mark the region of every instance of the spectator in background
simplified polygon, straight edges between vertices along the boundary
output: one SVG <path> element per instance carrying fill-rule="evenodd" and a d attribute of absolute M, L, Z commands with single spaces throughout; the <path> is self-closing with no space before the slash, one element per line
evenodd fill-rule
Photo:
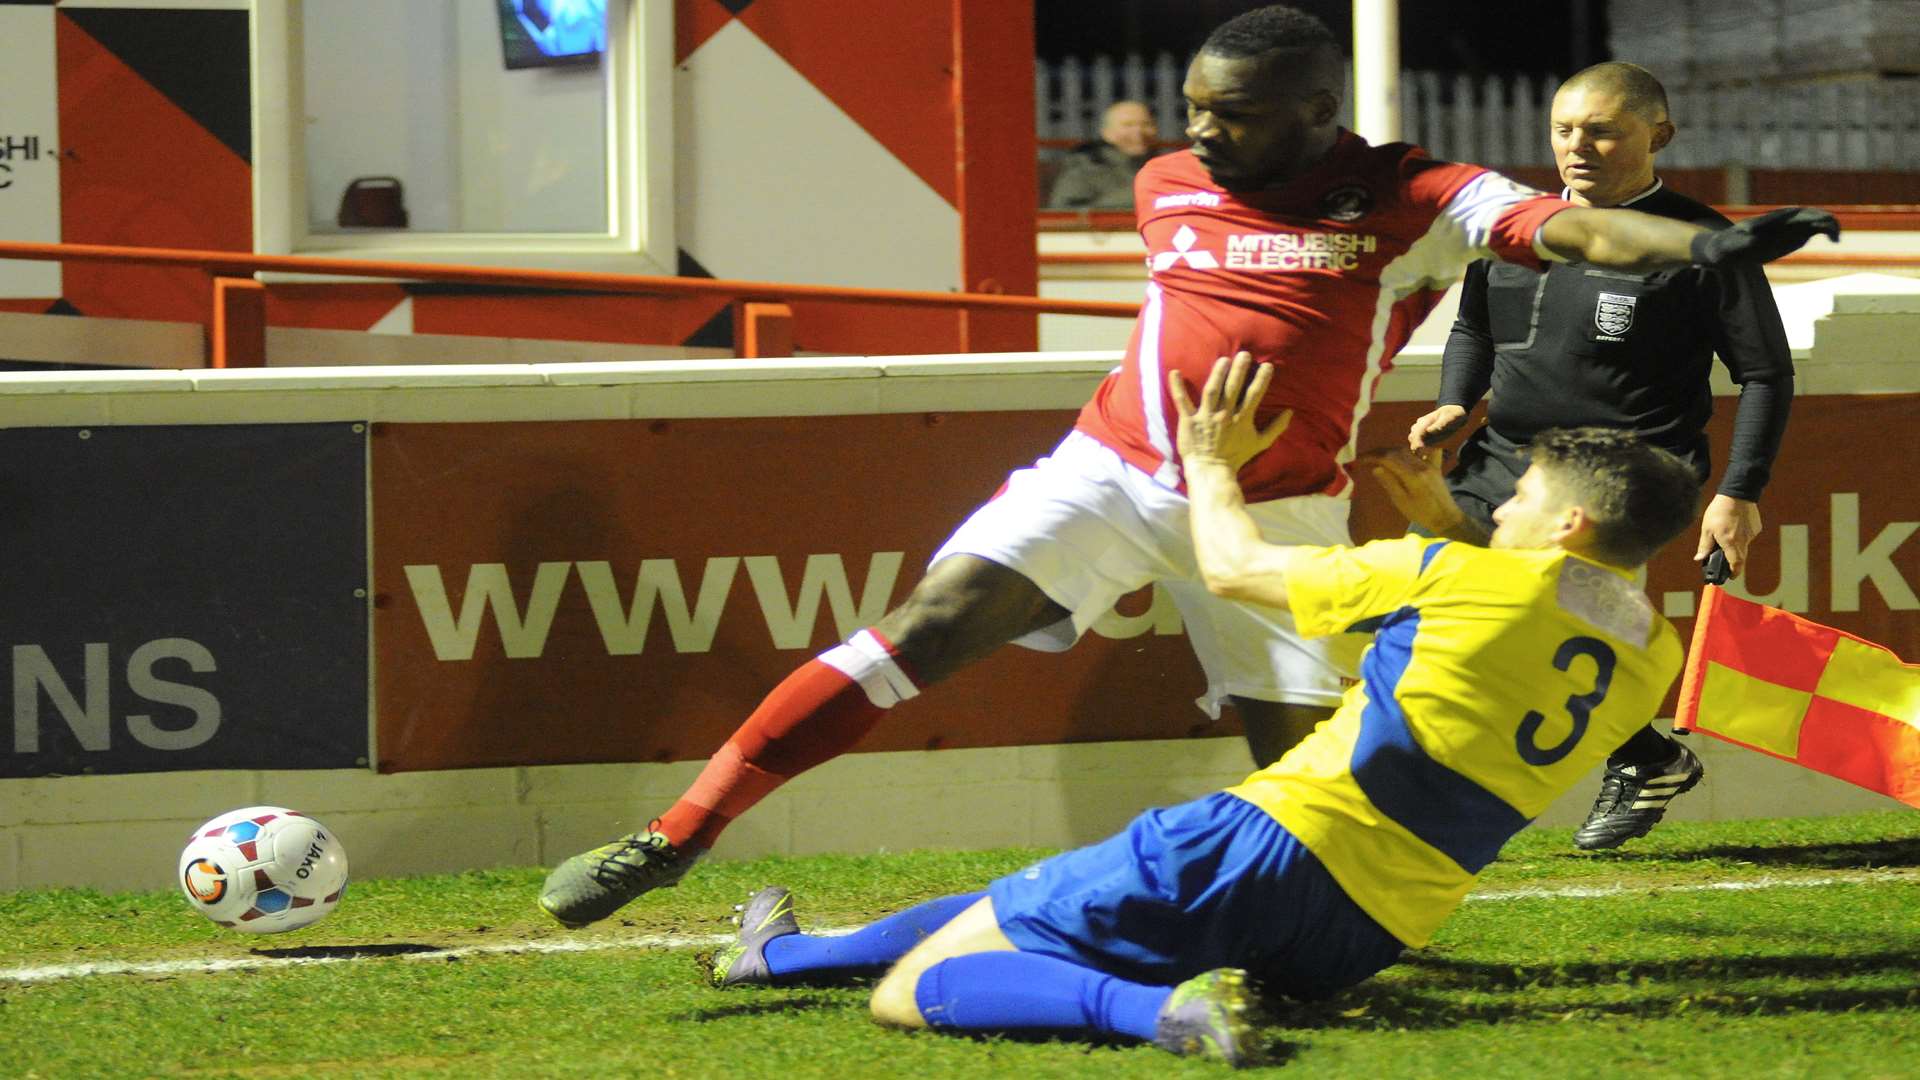
<path fill-rule="evenodd" d="M 1104 111 L 1099 141 L 1088 142 L 1069 152 L 1053 185 L 1047 205 L 1055 208 L 1132 210 L 1134 176 L 1152 155 L 1159 131 L 1148 105 L 1134 100 L 1118 100 Z"/>

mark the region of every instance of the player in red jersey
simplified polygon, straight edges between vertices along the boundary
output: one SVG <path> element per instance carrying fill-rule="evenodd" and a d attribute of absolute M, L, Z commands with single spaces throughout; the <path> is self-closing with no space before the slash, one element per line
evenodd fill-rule
<path fill-rule="evenodd" d="M 1100 386 L 1067 439 L 963 523 L 901 606 L 786 678 L 714 756 L 688 792 L 648 828 L 566 861 L 549 876 L 540 904 L 564 924 L 579 926 L 604 917 L 643 892 L 677 882 L 730 821 L 794 775 L 849 749 L 893 706 L 1010 642 L 1063 650 L 1121 596 L 1157 581 L 1173 596 L 1209 682 L 1202 707 L 1234 703 L 1258 764 L 1270 763 L 1329 714 L 1365 640 L 1301 639 L 1284 611 L 1214 597 L 1201 585 L 1193 555 L 1166 388 L 1171 371 L 1200 386 L 1217 357 L 1245 351 L 1277 368 L 1258 416 L 1294 415 L 1284 435 L 1239 474 L 1252 512 L 1271 544 L 1347 545 L 1347 464 L 1376 383 L 1422 317 L 1472 260 L 1491 256 L 1539 269 L 1550 258 L 1628 270 L 1778 257 L 1836 226 L 1822 211 L 1782 211 L 1721 232 L 1630 211 L 1577 208 L 1474 166 L 1434 162 L 1410 145 L 1372 146 L 1336 124 L 1345 79 L 1339 44 L 1317 18 L 1276 5 L 1227 21 L 1206 40 L 1185 77 L 1191 149 L 1155 159 L 1136 178 L 1136 209 L 1152 275 L 1124 364 Z"/>

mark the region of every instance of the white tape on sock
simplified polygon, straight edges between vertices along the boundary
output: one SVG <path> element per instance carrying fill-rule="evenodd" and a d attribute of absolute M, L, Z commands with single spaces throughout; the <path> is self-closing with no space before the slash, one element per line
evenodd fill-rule
<path fill-rule="evenodd" d="M 839 671 L 859 684 L 873 705 L 885 709 L 917 696 L 919 690 L 895 661 L 885 646 L 871 631 L 862 630 L 851 637 L 847 642 L 824 653 L 817 659 Z"/>

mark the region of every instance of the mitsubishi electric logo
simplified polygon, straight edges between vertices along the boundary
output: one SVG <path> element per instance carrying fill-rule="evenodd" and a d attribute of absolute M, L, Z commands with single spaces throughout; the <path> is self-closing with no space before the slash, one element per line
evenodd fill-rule
<path fill-rule="evenodd" d="M 1157 272 L 1168 269 L 1183 261 L 1190 267 L 1196 269 L 1215 269 L 1219 267 L 1218 259 L 1211 253 L 1204 250 L 1191 250 L 1199 237 L 1190 226 L 1182 225 L 1171 238 L 1175 250 L 1157 253 L 1152 259 L 1152 269 Z"/>
<path fill-rule="evenodd" d="M 1360 268 L 1360 256 L 1378 251 L 1378 237 L 1370 234 L 1302 233 L 1237 234 L 1227 237 L 1226 265 L 1229 269 L 1273 270 L 1311 270 L 1354 271 Z"/>

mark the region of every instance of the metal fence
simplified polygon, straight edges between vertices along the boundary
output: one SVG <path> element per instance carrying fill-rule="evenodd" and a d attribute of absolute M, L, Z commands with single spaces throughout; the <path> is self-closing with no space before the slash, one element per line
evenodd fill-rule
<path fill-rule="evenodd" d="M 1669 104 L 1679 135 L 1660 159 L 1667 166 L 1893 170 L 1920 169 L 1920 86 L 1911 80 L 1860 79 L 1816 84 L 1699 89 L 1674 91 Z M 1546 121 L 1558 77 L 1471 76 L 1408 71 L 1401 80 L 1402 138 L 1423 145 L 1437 157 L 1501 166 L 1550 165 Z M 1180 90 L 1186 63 L 1163 52 L 1152 59 L 1138 56 L 1041 61 L 1037 67 L 1036 124 L 1040 139 L 1076 142 L 1096 138 L 1102 111 L 1115 100 L 1135 98 L 1150 105 L 1165 140 L 1181 141 L 1185 111 Z M 1340 122 L 1352 123 L 1350 93 Z"/>

